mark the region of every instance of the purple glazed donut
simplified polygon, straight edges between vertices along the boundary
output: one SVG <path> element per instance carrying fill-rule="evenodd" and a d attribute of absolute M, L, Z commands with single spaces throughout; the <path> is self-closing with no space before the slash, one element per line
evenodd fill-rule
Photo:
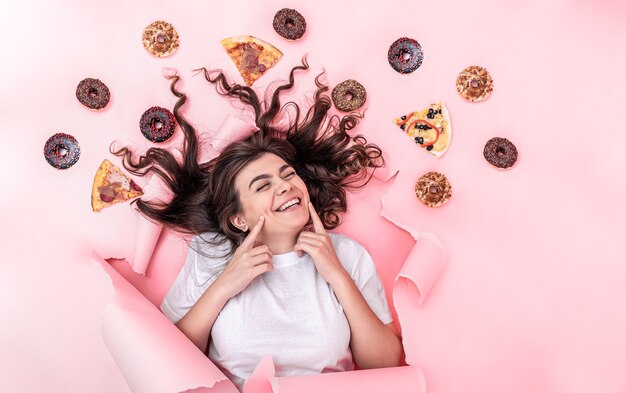
<path fill-rule="evenodd" d="M 44 149 L 44 157 L 50 165 L 58 169 L 66 169 L 76 164 L 80 156 L 80 147 L 76 139 L 70 135 L 62 133 L 57 133 L 49 138 L 45 144 Z"/>
<path fill-rule="evenodd" d="M 423 51 L 421 45 L 416 40 L 406 37 L 402 37 L 395 41 L 390 47 L 388 53 L 388 61 L 392 68 L 396 71 L 403 74 L 412 72 L 421 66 L 423 59 Z"/>
<path fill-rule="evenodd" d="M 140 129 L 143 135 L 149 140 L 153 142 L 163 142 L 171 138 L 174 133 L 176 125 L 176 121 L 174 115 L 167 109 L 156 106 L 154 106 L 144 112 L 140 120 Z"/>

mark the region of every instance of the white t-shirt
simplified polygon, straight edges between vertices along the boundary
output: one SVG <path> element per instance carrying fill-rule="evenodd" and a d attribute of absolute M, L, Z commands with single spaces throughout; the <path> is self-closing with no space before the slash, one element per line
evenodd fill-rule
<path fill-rule="evenodd" d="M 263 274 L 254 279 L 247 288 L 227 302 L 219 314 L 212 328 L 208 356 L 240 390 L 259 362 L 268 354 L 273 357 L 277 376 L 303 375 L 316 373 L 354 370 L 354 365 L 350 348 L 350 328 L 346 317 L 331 287 L 317 271 L 310 256 L 306 253 L 300 258 L 293 252 L 274 256 L 272 260 L 274 270 Z M 160 306 L 162 311 L 174 324 L 183 317 L 224 269 L 228 261 L 214 256 L 226 251 L 207 244 L 198 236 L 193 239 L 184 265 Z M 392 321 L 384 290 L 371 257 L 364 247 L 347 236 L 330 233 L 330 237 L 338 257 L 373 311 L 385 325 Z"/>

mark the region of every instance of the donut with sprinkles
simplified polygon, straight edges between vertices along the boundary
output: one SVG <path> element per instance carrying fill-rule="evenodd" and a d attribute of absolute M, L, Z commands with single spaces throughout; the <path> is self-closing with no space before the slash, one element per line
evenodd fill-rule
<path fill-rule="evenodd" d="M 63 133 L 57 133 L 50 137 L 46 142 L 44 146 L 44 157 L 49 164 L 55 168 L 60 169 L 67 169 L 76 164 L 79 159 L 81 151 L 78 141 L 73 136 Z"/>
<path fill-rule="evenodd" d="M 395 41 L 390 47 L 388 51 L 388 59 L 389 63 L 394 70 L 402 74 L 411 73 L 421 66 L 424 56 L 422 48 L 418 41 L 412 38 L 402 37 Z"/>

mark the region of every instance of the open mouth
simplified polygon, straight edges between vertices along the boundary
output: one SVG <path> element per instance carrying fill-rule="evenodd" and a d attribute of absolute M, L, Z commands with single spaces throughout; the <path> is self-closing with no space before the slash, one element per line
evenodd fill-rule
<path fill-rule="evenodd" d="M 283 212 L 287 210 L 293 209 L 300 205 L 302 199 L 298 198 L 293 198 L 282 205 L 275 211 L 279 212 Z"/>

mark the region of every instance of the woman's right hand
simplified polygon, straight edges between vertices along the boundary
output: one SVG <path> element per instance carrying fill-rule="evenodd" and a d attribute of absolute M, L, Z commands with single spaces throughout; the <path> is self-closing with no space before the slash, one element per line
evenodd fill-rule
<path fill-rule="evenodd" d="M 258 276 L 273 269 L 272 262 L 272 253 L 266 245 L 254 246 L 257 237 L 261 230 L 264 223 L 264 217 L 260 216 L 258 223 L 253 227 L 248 235 L 234 253 L 232 258 L 222 273 L 213 285 L 218 285 L 220 289 L 228 299 L 236 295 L 242 291 Z"/>

